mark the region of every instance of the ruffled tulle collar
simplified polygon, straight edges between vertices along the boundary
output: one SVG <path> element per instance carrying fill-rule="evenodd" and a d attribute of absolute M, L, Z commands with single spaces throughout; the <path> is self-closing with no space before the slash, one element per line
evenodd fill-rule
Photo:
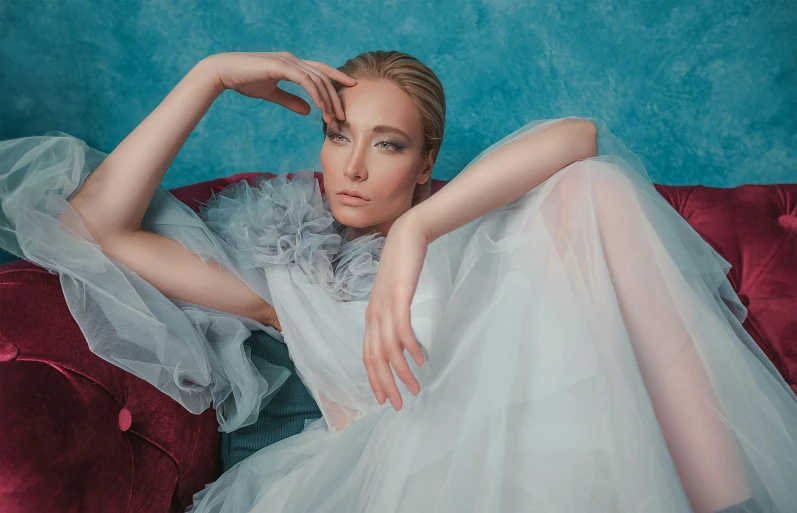
<path fill-rule="evenodd" d="M 200 206 L 199 215 L 211 229 L 236 249 L 240 260 L 249 267 L 295 263 L 311 281 L 320 285 L 332 296 L 344 301 L 364 300 L 369 297 L 386 238 L 376 232 L 354 237 L 353 230 L 334 219 L 327 198 L 321 193 L 319 184 L 312 170 L 297 171 L 290 180 L 284 174 L 273 178 L 261 177 L 253 187 L 245 180 L 231 184 L 217 193 L 213 193 L 210 200 Z"/>

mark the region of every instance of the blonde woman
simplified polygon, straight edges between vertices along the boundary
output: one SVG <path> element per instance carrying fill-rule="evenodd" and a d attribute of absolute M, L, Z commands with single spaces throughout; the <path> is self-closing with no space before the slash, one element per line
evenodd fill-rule
<path fill-rule="evenodd" d="M 285 52 L 215 54 L 199 62 L 161 103 L 109 156 L 64 133 L 0 142 L 0 246 L 59 274 L 70 309 L 95 353 L 152 383 L 195 413 L 215 406 L 222 431 L 251 424 L 286 378 L 286 369 L 248 355 L 240 345 L 252 329 L 263 329 L 284 340 L 299 375 L 324 415 L 296 435 L 264 448 L 228 470 L 195 496 L 190 512 L 661 512 L 797 512 L 797 399 L 741 325 L 747 312 L 725 278 L 729 266 L 656 191 L 641 162 L 599 119 L 574 117 L 533 121 L 487 148 L 433 197 L 430 177 L 443 140 L 446 109 L 442 83 L 430 68 L 406 53 L 377 51 L 355 56 L 338 69 Z M 300 84 L 322 112 L 324 141 L 320 149 L 325 195 L 310 170 L 255 183 L 239 182 L 212 196 L 197 215 L 160 186 L 164 173 L 208 107 L 225 89 L 276 103 L 305 116 L 312 110 L 304 100 L 277 87 L 281 80 Z"/>

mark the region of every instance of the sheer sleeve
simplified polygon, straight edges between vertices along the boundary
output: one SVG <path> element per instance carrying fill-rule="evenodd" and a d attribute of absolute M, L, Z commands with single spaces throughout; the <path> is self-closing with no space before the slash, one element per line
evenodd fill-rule
<path fill-rule="evenodd" d="M 169 299 L 130 269 L 101 251 L 68 201 L 86 178 L 107 156 L 63 132 L 49 132 L 43 136 L 0 141 L 0 248 L 37 264 L 59 275 L 66 303 L 93 353 L 150 383 L 196 414 L 214 405 L 221 431 L 231 431 L 255 422 L 261 408 L 271 400 L 291 371 L 251 355 L 242 342 L 255 330 L 263 330 L 281 338 L 280 331 L 254 320 L 183 301 Z M 204 210 L 205 220 L 163 188 L 159 187 L 142 221 L 142 227 L 175 240 L 204 259 L 217 261 L 245 282 L 267 302 L 272 300 L 263 268 L 256 265 L 261 259 L 278 262 L 287 257 L 284 242 L 291 237 L 251 217 L 247 228 L 244 211 L 226 217 L 225 208 L 242 186 L 234 185 L 214 207 Z M 282 206 L 258 202 L 249 214 L 262 214 L 264 223 L 274 219 Z M 78 220 L 79 234 L 68 228 L 58 219 L 61 214 Z M 253 235 L 247 239 L 224 237 L 233 228 Z M 254 245 L 264 237 L 277 243 L 260 250 Z M 323 236 L 302 244 L 324 244 Z"/>

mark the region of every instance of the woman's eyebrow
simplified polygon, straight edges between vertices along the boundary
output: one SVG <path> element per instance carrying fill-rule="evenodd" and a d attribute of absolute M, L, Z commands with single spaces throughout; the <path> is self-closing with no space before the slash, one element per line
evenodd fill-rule
<path fill-rule="evenodd" d="M 395 133 L 400 135 L 406 138 L 407 140 L 412 141 L 412 138 L 405 132 L 396 127 L 389 125 L 382 124 L 374 127 L 373 131 L 377 133 Z M 342 120 L 344 121 L 336 120 L 338 125 L 342 127 L 350 128 L 348 121 Z"/>

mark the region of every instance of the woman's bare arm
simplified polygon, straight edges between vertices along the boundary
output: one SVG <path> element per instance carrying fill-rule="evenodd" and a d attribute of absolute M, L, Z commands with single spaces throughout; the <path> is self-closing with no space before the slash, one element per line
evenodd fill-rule
<path fill-rule="evenodd" d="M 176 241 L 141 228 L 142 219 L 165 173 L 187 138 L 213 102 L 224 90 L 213 65 L 206 59 L 197 64 L 177 85 L 155 110 L 142 121 L 89 176 L 70 200 L 91 235 L 105 253 L 124 264 L 168 297 L 203 305 L 252 318 L 281 330 L 274 308 L 237 277 L 214 261 L 206 262 Z"/>
<path fill-rule="evenodd" d="M 310 105 L 301 98 L 276 86 L 282 79 L 298 83 L 309 93 L 328 123 L 334 118 L 345 119 L 342 104 L 331 82 L 331 78 L 348 85 L 356 85 L 355 80 L 325 63 L 300 59 L 289 52 L 234 52 L 211 55 L 199 62 L 175 87 L 151 114 L 140 123 L 86 179 L 70 201 L 91 236 L 105 253 L 128 267 L 168 297 L 198 304 L 252 318 L 281 330 L 274 308 L 232 273 L 215 261 L 206 262 L 178 242 L 141 228 L 142 220 L 166 171 L 190 134 L 218 96 L 227 89 L 232 89 L 243 95 L 276 103 L 303 115 L 310 114 Z M 82 234 L 79 226 L 70 225 L 69 216 L 61 216 L 62 222 Z"/>
<path fill-rule="evenodd" d="M 204 58 L 183 78 L 165 98 L 110 154 L 88 177 L 70 201 L 77 208 L 80 214 L 91 226 L 87 226 L 93 235 L 128 233 L 139 231 L 145 213 L 167 170 L 190 134 L 215 100 L 224 91 L 212 62 Z"/>
<path fill-rule="evenodd" d="M 143 229 L 110 237 L 100 242 L 103 252 L 130 268 L 167 297 L 191 302 L 254 319 L 282 331 L 274 308 L 237 277 L 215 261 L 204 262 L 201 258 L 178 242 L 158 234 Z"/>
<path fill-rule="evenodd" d="M 539 132 L 524 133 L 503 145 L 467 169 L 462 171 L 434 196 L 410 209 L 405 215 L 416 222 L 428 237 L 430 243 L 443 235 L 456 229 L 481 216 L 513 201 L 536 187 L 558 171 L 579 160 L 591 158 L 598 154 L 598 130 L 595 124 L 586 119 L 570 116 L 551 123 L 549 127 Z"/>

